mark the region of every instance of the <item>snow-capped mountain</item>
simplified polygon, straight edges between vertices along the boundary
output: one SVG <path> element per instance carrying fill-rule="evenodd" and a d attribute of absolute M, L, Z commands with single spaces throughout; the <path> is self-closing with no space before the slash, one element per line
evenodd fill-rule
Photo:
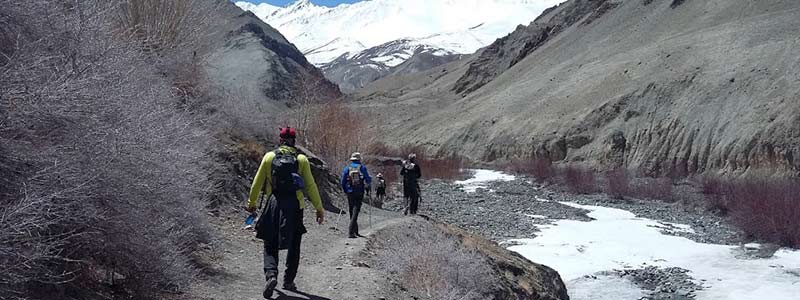
<path fill-rule="evenodd" d="M 285 7 L 278 7 L 267 4 L 254 4 L 247 2 L 236 2 L 238 6 L 251 11 L 272 26 L 276 28 L 301 50 L 311 62 L 319 66 L 330 62 L 345 54 L 352 58 L 364 50 L 396 40 L 413 40 L 417 44 L 425 44 L 449 53 L 469 54 L 514 30 L 520 24 L 529 24 L 545 9 L 559 3 L 564 0 L 369 0 L 351 4 L 344 4 L 334 7 L 317 6 L 307 0 L 299 0 Z"/>
<path fill-rule="evenodd" d="M 277 29 L 302 51 L 309 61 L 321 68 L 328 79 L 339 84 L 342 91 L 352 91 L 386 76 L 423 71 L 454 60 L 488 45 L 511 32 L 520 24 L 528 24 L 541 14 L 546 8 L 554 6 L 564 0 L 367 0 L 353 4 L 344 4 L 334 7 L 317 6 L 307 0 L 299 0 L 285 7 L 237 1 L 238 6 L 251 12 Z"/>

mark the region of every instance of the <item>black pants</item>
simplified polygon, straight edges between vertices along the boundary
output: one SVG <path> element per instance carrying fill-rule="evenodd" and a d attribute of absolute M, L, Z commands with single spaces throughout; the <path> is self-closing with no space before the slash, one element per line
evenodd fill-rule
<path fill-rule="evenodd" d="M 293 282 L 297 275 L 300 258 L 300 251 L 302 235 L 299 234 L 293 238 L 287 254 L 286 269 L 284 276 L 284 282 L 288 283 Z M 278 246 L 265 243 L 264 246 L 264 271 L 267 279 L 271 277 L 277 277 L 278 274 L 279 254 Z"/>
<path fill-rule="evenodd" d="M 364 192 L 358 193 L 355 192 L 347 194 L 348 198 L 348 202 L 350 218 L 350 222 L 348 230 L 349 236 L 359 236 L 358 222 L 358 218 L 361 208 L 364 196 Z"/>
<path fill-rule="evenodd" d="M 406 212 L 412 214 L 412 215 L 416 215 L 418 211 L 419 202 L 420 196 L 419 198 L 419 194 L 412 194 L 407 196 L 406 199 Z"/>

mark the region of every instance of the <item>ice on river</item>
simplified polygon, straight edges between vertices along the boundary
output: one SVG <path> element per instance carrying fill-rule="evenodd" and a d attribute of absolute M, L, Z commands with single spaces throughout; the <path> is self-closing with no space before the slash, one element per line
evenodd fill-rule
<path fill-rule="evenodd" d="M 480 188 L 486 188 L 489 183 L 497 181 L 512 181 L 516 179 L 515 176 L 506 174 L 502 172 L 491 170 L 487 170 L 477 169 L 475 170 L 469 170 L 473 174 L 471 178 L 466 180 L 460 181 L 456 181 L 455 184 L 463 186 L 464 191 L 471 193 L 475 191 Z"/>
<path fill-rule="evenodd" d="M 567 284 L 571 299 L 596 299 L 601 293 L 609 299 L 638 299 L 642 297 L 628 281 L 604 277 L 589 281 L 585 276 L 616 269 L 634 269 L 649 265 L 663 267 L 678 267 L 690 270 L 690 275 L 705 288 L 696 293 L 698 300 L 781 299 L 800 299 L 800 251 L 784 249 L 777 251 L 771 259 L 745 259 L 736 257 L 737 246 L 732 246 L 698 243 L 685 238 L 663 234 L 664 223 L 637 217 L 632 212 L 612 208 L 564 203 L 563 204 L 592 211 L 588 215 L 595 220 L 589 222 L 561 220 L 549 225 L 543 225 L 534 239 L 513 240 L 521 244 L 508 248 L 535 262 L 547 265 L 558 271 Z M 692 230 L 689 225 L 669 224 L 685 231 Z M 483 178 L 497 176 L 497 174 L 482 173 Z M 475 180 L 471 182 L 486 182 Z"/>

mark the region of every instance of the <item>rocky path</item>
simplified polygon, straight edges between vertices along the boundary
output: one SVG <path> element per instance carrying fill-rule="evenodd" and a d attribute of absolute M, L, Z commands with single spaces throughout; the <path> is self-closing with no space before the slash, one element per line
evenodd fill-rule
<path fill-rule="evenodd" d="M 312 224 L 313 212 L 307 210 L 305 219 L 308 233 L 303 236 L 299 273 L 296 282 L 300 291 L 296 293 L 278 289 L 272 299 L 338 300 L 343 299 L 405 299 L 402 292 L 393 290 L 394 286 L 387 283 L 388 277 L 362 263 L 359 258 L 359 252 L 364 248 L 367 238 L 350 239 L 346 238 L 347 215 L 342 215 L 336 231 L 337 215 L 329 212 L 325 224 L 321 225 Z M 242 229 L 243 215 L 237 212 L 230 212 L 227 216 L 214 217 L 212 221 L 219 233 L 220 240 L 208 245 L 208 253 L 221 253 L 201 259 L 211 266 L 205 271 L 206 276 L 195 285 L 188 296 L 189 299 L 221 300 L 238 299 L 262 299 L 261 293 L 264 286 L 262 242 L 255 238 L 252 231 Z M 361 233 L 368 237 L 376 231 L 399 221 L 397 214 L 372 208 L 373 216 L 373 227 L 368 227 L 369 215 L 362 211 L 361 219 Z M 286 251 L 281 251 L 279 279 L 282 279 Z"/>

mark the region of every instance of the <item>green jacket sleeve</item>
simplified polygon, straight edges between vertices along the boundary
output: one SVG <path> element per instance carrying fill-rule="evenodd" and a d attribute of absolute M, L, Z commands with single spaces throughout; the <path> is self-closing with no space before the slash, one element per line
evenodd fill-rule
<path fill-rule="evenodd" d="M 321 199 L 318 188 L 313 177 L 308 159 L 305 155 L 299 155 L 298 158 L 299 163 L 300 173 L 304 181 L 305 187 L 305 192 L 315 209 L 319 212 L 324 212 Z"/>
<path fill-rule="evenodd" d="M 275 155 L 273 152 L 268 152 L 264 157 L 254 179 L 251 187 L 249 196 L 248 207 L 256 207 L 259 196 L 261 192 L 263 186 L 265 190 L 265 196 L 270 196 L 272 191 L 271 190 L 271 184 L 265 184 L 271 181 L 271 171 L 272 161 Z"/>

